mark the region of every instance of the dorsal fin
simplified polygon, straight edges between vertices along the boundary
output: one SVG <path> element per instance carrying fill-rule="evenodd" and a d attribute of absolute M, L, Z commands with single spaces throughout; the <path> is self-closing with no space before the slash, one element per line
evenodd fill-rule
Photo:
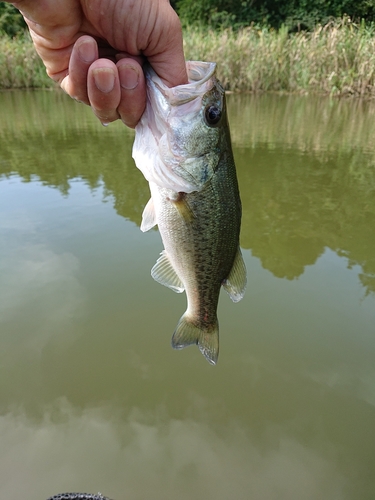
<path fill-rule="evenodd" d="M 238 247 L 237 253 L 231 270 L 227 278 L 223 281 L 223 286 L 226 291 L 230 296 L 233 302 L 238 302 L 243 298 L 245 291 L 247 282 L 247 278 L 246 267 L 242 255 L 240 248 Z"/>

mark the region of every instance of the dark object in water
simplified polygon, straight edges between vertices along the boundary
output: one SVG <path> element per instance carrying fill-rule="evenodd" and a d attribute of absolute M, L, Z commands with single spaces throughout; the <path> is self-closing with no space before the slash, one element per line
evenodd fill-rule
<path fill-rule="evenodd" d="M 86 493 L 62 493 L 58 494 L 48 498 L 47 500 L 110 500 L 106 497 L 105 497 L 100 493 L 94 494 Z"/>

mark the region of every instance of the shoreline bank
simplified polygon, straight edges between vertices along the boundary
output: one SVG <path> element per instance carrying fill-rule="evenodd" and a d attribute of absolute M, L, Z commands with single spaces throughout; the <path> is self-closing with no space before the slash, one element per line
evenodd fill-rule
<path fill-rule="evenodd" d="M 318 94 L 338 96 L 357 96 L 369 98 L 375 97 L 375 27 L 355 24 L 348 19 L 343 19 L 324 26 L 318 26 L 311 32 L 288 33 L 286 28 L 277 29 L 249 27 L 236 31 L 230 29 L 218 31 L 189 27 L 184 30 L 184 46 L 186 58 L 192 60 L 216 61 L 218 77 L 227 91 L 261 93 L 270 91 L 285 94 Z M 0 37 L 0 89 L 15 88 L 52 88 L 57 85 L 47 77 L 43 64 L 36 53 L 28 36 L 14 39 Z"/>

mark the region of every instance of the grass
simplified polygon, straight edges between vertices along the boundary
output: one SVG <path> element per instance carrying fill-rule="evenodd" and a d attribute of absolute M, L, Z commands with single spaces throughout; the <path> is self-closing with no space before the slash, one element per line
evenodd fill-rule
<path fill-rule="evenodd" d="M 55 86 L 54 82 L 49 79 L 47 75 L 43 64 L 35 51 L 30 38 L 28 35 L 11 39 L 5 35 L 0 37 L 0 89 L 23 88 L 45 88 Z"/>
<path fill-rule="evenodd" d="M 375 62 L 375 27 L 354 24 L 347 18 L 324 26 L 319 26 L 311 33 L 302 32 L 289 35 L 286 29 L 282 27 L 279 31 L 250 27 L 237 32 L 229 30 L 219 32 L 198 30 L 193 28 L 187 29 L 185 33 L 185 51 L 187 59 L 209 60 L 217 62 L 219 78 L 227 90 L 238 91 L 272 91 L 350 95 L 375 96 L 375 80 L 374 76 Z"/>
<path fill-rule="evenodd" d="M 232 30 L 225 30 L 218 32 L 202 28 L 187 27 L 184 32 L 185 58 L 193 60 L 215 61 L 218 65 L 218 76 L 227 90 L 238 92 L 248 91 L 253 92 L 278 91 L 288 93 L 317 93 L 335 95 L 353 95 L 375 97 L 375 27 L 371 25 L 355 24 L 348 17 L 323 26 L 317 26 L 313 32 L 288 33 L 286 28 L 282 28 L 278 31 L 266 28 L 249 27 L 236 32 Z M 43 66 L 32 47 L 29 37 L 20 38 L 12 40 L 3 36 L 0 40 L 0 88 L 31 88 L 50 87 L 54 85 L 47 77 Z"/>

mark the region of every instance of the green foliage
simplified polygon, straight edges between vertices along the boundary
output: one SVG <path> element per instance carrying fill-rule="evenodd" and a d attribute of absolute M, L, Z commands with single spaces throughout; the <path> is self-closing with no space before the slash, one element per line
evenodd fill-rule
<path fill-rule="evenodd" d="M 297 31 L 303 29 L 311 30 L 318 24 L 325 24 L 333 19 L 347 15 L 356 20 L 364 19 L 370 22 L 375 21 L 375 0 L 280 0 L 239 0 L 234 2 L 230 0 L 177 0 L 176 8 L 184 25 L 192 25 L 203 24 L 214 29 L 231 27 L 238 28 L 251 25 L 267 25 L 278 29 L 283 25 L 287 26 L 290 31 Z"/>
<path fill-rule="evenodd" d="M 265 25 L 279 29 L 283 25 L 287 26 L 290 31 L 297 31 L 303 29 L 311 30 L 318 24 L 325 24 L 335 18 L 340 18 L 346 15 L 357 21 L 364 19 L 368 22 L 375 22 L 375 0 L 235 0 L 174 0 L 170 2 L 177 11 L 184 25 L 205 25 L 214 29 L 231 27 L 236 29 L 251 25 Z M 23 32 L 26 26 L 22 17 L 18 10 L 10 4 L 0 1 L 0 33 L 4 33 L 11 37 L 15 36 Z"/>
<path fill-rule="evenodd" d="M 192 60 L 216 61 L 218 68 L 218 77 L 227 90 L 260 92 L 267 91 L 308 93 L 309 92 L 336 95 L 346 95 L 375 96 L 375 25 L 366 26 L 363 22 L 358 25 L 345 18 L 340 21 L 332 22 L 324 27 L 318 26 L 311 32 L 303 31 L 290 34 L 285 26 L 278 30 L 266 28 L 249 27 L 238 30 L 228 29 L 219 31 L 205 28 L 185 27 L 184 46 L 186 58 Z"/>
<path fill-rule="evenodd" d="M 16 8 L 9 4 L 4 2 L 0 2 L 0 33 L 2 33 L 12 37 L 24 32 L 26 25 L 21 14 Z"/>
<path fill-rule="evenodd" d="M 12 39 L 7 36 L 0 37 L 0 88 L 4 89 L 11 88 L 34 88 L 53 87 L 55 84 L 47 75 L 43 64 L 36 52 L 32 44 L 30 37 L 26 36 L 16 37 Z"/>
<path fill-rule="evenodd" d="M 184 47 L 186 58 L 192 60 L 216 61 L 218 68 L 218 77 L 227 90 L 260 92 L 269 91 L 307 93 L 318 93 L 336 95 L 353 95 L 375 97 L 375 24 L 353 23 L 348 17 L 328 23 L 325 27 L 317 26 L 313 30 L 292 32 L 285 25 L 277 30 L 272 28 L 252 26 L 236 30 L 232 28 L 217 30 L 205 26 L 184 28 Z M 37 88 L 55 86 L 54 82 L 48 78 L 42 62 L 36 52 L 28 35 L 12 39 L 7 36 L 0 37 L 0 88 Z"/>
<path fill-rule="evenodd" d="M 259 24 L 268 22 L 269 15 L 266 8 L 264 7 L 265 3 L 251 0 L 245 0 L 234 2 L 230 0 L 178 0 L 176 3 L 176 8 L 181 20 L 184 25 L 195 25 L 200 24 L 207 25 L 215 29 L 233 27 L 238 28 L 253 23 Z"/>

